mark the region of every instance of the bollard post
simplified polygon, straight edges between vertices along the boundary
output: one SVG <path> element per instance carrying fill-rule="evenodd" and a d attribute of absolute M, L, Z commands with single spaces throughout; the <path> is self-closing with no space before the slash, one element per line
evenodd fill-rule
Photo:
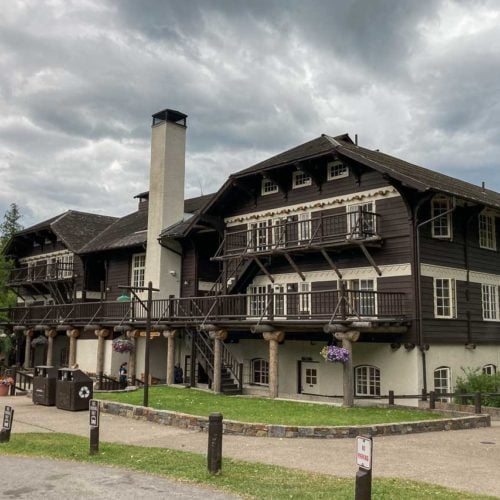
<path fill-rule="evenodd" d="M 394 396 L 394 392 L 393 390 L 389 390 L 388 397 L 388 404 L 390 405 L 394 405 L 395 403 Z"/>
<path fill-rule="evenodd" d="M 2 427 L 0 430 L 0 443 L 5 442 L 10 442 L 10 437 L 14 412 L 13 408 L 9 406 L 5 406 Z"/>
<path fill-rule="evenodd" d="M 371 500 L 372 482 L 373 444 L 373 440 L 371 436 L 357 436 L 356 441 L 356 446 L 357 450 L 356 455 L 356 463 L 359 468 L 356 474 L 355 489 L 355 500 Z"/>
<path fill-rule="evenodd" d="M 429 409 L 435 409 L 435 399 L 436 401 L 435 395 L 435 391 L 430 391 L 429 396 Z"/>
<path fill-rule="evenodd" d="M 222 446 L 223 424 L 222 426 L 223 416 L 219 413 L 213 413 L 209 415 L 208 438 L 208 455 L 207 453 L 208 470 L 210 474 L 219 474 L 222 467 Z"/>
<path fill-rule="evenodd" d="M 90 400 L 89 405 L 89 413 L 90 435 L 90 443 L 89 454 L 94 455 L 98 453 L 99 449 L 99 415 L 100 411 L 99 402 L 96 400 Z"/>
<path fill-rule="evenodd" d="M 482 397 L 481 392 L 475 392 L 474 397 L 475 414 L 481 414 L 481 403 Z"/>

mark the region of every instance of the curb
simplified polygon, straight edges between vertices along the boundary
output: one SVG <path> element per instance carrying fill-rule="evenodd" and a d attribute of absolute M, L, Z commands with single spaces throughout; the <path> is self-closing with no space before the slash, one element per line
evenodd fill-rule
<path fill-rule="evenodd" d="M 269 424 L 249 423 L 227 420 L 223 420 L 223 433 L 228 434 L 255 437 L 290 438 L 318 438 L 325 439 L 354 438 L 361 434 L 371 434 L 372 436 L 403 435 L 416 433 L 470 429 L 491 426 L 491 419 L 489 415 L 475 415 L 466 414 L 456 417 L 422 421 L 393 423 L 359 426 L 290 426 Z M 101 400 L 99 400 L 100 408 L 103 413 L 149 421 L 154 423 L 203 432 L 208 432 L 208 417 L 196 416 L 164 410 L 160 410 L 127 404 Z"/>

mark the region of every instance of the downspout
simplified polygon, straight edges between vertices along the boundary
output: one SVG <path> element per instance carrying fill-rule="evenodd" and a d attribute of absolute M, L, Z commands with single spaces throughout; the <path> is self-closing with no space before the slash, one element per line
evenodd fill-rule
<path fill-rule="evenodd" d="M 422 301 L 421 286 L 420 244 L 420 228 L 441 217 L 446 216 L 454 211 L 456 207 L 456 200 L 454 196 L 452 199 L 452 207 L 448 210 L 436 216 L 430 218 L 418 224 L 418 212 L 425 200 L 421 200 L 415 209 L 414 226 L 416 246 L 415 257 L 415 282 L 417 309 L 417 339 L 422 359 L 423 381 L 423 392 L 427 395 L 427 383 L 426 360 L 426 354 L 425 356 L 426 347 L 423 341 Z"/>

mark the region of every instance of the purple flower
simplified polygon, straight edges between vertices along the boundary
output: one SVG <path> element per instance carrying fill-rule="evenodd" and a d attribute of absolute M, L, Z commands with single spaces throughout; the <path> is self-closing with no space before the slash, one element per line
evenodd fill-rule
<path fill-rule="evenodd" d="M 347 363 L 349 359 L 349 351 L 342 347 L 338 347 L 334 345 L 328 345 L 323 348 L 320 353 L 323 358 L 328 362 L 334 362 Z"/>

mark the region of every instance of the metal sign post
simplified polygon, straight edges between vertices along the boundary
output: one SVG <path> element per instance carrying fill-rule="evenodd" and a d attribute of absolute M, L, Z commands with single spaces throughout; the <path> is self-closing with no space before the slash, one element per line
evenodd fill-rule
<path fill-rule="evenodd" d="M 9 442 L 10 438 L 11 431 L 14 413 L 14 409 L 9 406 L 5 406 L 2 427 L 0 431 L 0 442 Z"/>
<path fill-rule="evenodd" d="M 99 450 L 99 423 L 100 411 L 99 402 L 96 400 L 90 400 L 89 405 L 89 413 L 90 435 L 90 449 L 89 454 L 92 455 L 97 454 Z"/>
<path fill-rule="evenodd" d="M 358 436 L 356 439 L 356 464 L 358 465 L 359 469 L 356 475 L 355 500 L 371 500 L 372 478 L 373 445 L 373 440 L 371 436 Z"/>

